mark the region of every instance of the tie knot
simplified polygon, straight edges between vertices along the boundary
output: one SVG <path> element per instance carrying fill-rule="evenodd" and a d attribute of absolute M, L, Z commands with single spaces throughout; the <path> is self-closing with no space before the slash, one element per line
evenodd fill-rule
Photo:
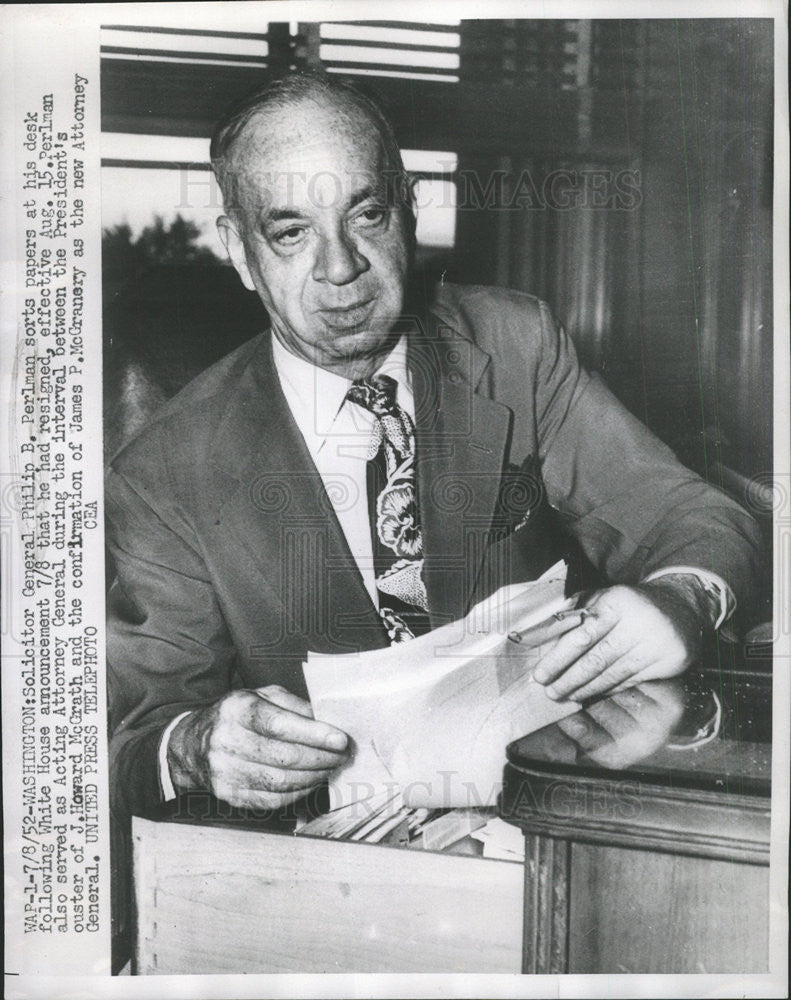
<path fill-rule="evenodd" d="M 396 413 L 397 409 L 396 399 L 397 383 L 391 376 L 380 374 L 367 379 L 359 379 L 354 381 L 347 392 L 347 399 L 356 404 L 368 410 L 378 417 Z"/>

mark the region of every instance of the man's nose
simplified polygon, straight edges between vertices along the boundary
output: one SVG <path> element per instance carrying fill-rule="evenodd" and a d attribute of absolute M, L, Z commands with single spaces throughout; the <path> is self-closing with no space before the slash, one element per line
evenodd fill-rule
<path fill-rule="evenodd" d="M 370 265 L 368 260 L 360 251 L 353 239 L 347 234 L 341 232 L 323 237 L 319 247 L 313 271 L 313 278 L 318 281 L 326 281 L 335 285 L 343 285 L 351 282 L 368 269 Z"/>

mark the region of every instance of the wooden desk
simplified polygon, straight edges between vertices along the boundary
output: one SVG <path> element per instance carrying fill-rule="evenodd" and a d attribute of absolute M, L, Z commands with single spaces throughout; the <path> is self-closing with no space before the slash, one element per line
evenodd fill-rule
<path fill-rule="evenodd" d="M 522 873 L 520 864 L 377 845 L 334 841 L 253 830 L 134 819 L 136 923 L 135 974 L 303 972 L 519 972 L 521 960 Z"/>
<path fill-rule="evenodd" d="M 522 827 L 526 844 L 523 971 L 531 973 L 743 973 L 767 971 L 770 808 L 770 678 L 760 675 L 724 676 L 702 673 L 683 684 L 663 682 L 620 695 L 510 745 L 501 808 L 503 818 Z M 722 709 L 718 736 L 707 740 L 718 703 Z"/>
<path fill-rule="evenodd" d="M 770 678 L 709 675 L 658 683 L 616 696 L 509 746 L 501 815 L 525 830 L 526 865 L 373 845 L 294 837 L 286 832 L 209 823 L 134 820 L 137 973 L 363 972 L 737 972 L 764 971 L 767 965 L 770 740 L 769 736 Z"/>

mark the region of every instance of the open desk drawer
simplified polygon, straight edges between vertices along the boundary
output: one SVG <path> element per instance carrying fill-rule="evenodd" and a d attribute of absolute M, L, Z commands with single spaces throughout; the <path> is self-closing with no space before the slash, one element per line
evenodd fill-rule
<path fill-rule="evenodd" d="M 236 829 L 134 819 L 133 830 L 137 922 L 136 973 L 145 974 L 304 972 L 521 972 L 523 884 L 523 866 L 516 863 L 385 846 Z"/>

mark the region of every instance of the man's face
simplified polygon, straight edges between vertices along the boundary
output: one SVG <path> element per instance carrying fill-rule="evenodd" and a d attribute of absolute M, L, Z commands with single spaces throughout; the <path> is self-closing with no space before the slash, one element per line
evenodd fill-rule
<path fill-rule="evenodd" d="M 264 112 L 252 120 L 236 141 L 231 159 L 236 209 L 233 221 L 224 217 L 217 222 L 232 261 L 247 288 L 257 291 L 270 316 L 274 333 L 290 351 L 320 366 L 355 378 L 372 372 L 392 342 L 391 331 L 401 312 L 409 260 L 410 240 L 402 210 L 388 195 L 380 136 L 371 121 L 359 110 L 304 101 L 298 105 Z"/>

